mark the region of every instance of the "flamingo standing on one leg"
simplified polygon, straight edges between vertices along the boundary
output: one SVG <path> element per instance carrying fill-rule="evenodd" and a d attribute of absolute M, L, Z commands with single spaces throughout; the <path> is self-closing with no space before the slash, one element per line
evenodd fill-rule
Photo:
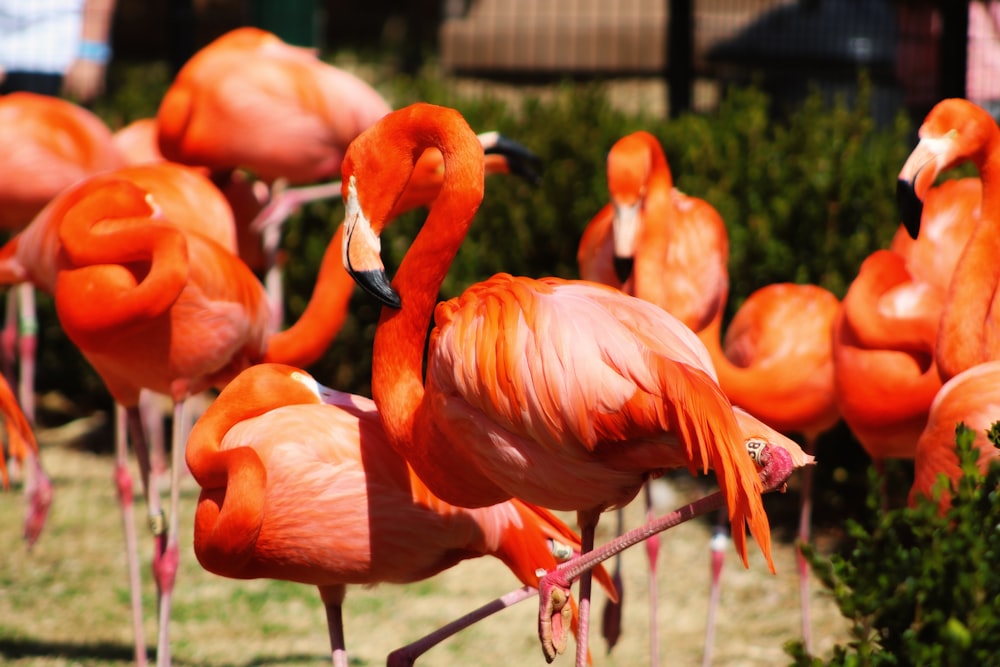
<path fill-rule="evenodd" d="M 735 525 L 735 547 L 746 558 L 745 523 L 768 556 L 770 536 L 760 497 L 764 484 L 741 444 L 748 439 L 766 449 L 770 472 L 781 466 L 783 476 L 811 460 L 796 445 L 748 415 L 737 413 L 718 386 L 707 351 L 690 330 L 660 308 L 607 287 L 584 281 L 535 280 L 500 274 L 435 307 L 439 287 L 484 195 L 479 142 L 458 111 L 417 103 L 385 117 L 350 144 L 342 172 L 346 212 L 344 262 L 357 281 L 385 304 L 375 336 L 372 389 L 388 438 L 432 490 L 445 501 L 468 507 L 488 505 L 516 497 L 548 508 L 578 511 L 584 553 L 592 551 L 594 528 L 601 512 L 630 502 L 648 478 L 673 467 L 714 468 Z M 390 288 L 379 254 L 378 237 L 419 156 L 428 145 L 440 149 L 445 163 L 444 184 Z M 549 660 L 565 646 L 563 607 L 569 581 L 597 558 L 590 557 L 571 568 L 548 573 L 541 581 L 540 635 Z M 577 665 L 586 665 L 590 578 L 582 571 Z M 423 375 L 424 352 L 431 311 L 437 314 Z M 613 555 L 611 549 L 600 549 L 597 559 Z"/>
<path fill-rule="evenodd" d="M 612 286 L 664 308 L 700 336 L 717 336 L 728 293 L 728 233 L 718 212 L 704 200 L 686 195 L 675 188 L 671 171 L 662 147 L 654 135 L 644 130 L 621 137 L 610 149 L 607 159 L 607 183 L 611 200 L 588 224 L 581 237 L 577 256 L 580 278 Z M 659 664 L 656 604 L 656 567 L 659 543 L 656 536 L 646 541 L 649 568 L 650 626 L 650 663 Z M 620 605 L 610 604 L 605 610 L 604 624 L 617 637 L 621 614 Z M 650 490 L 648 486 L 645 491 L 648 518 L 652 518 Z"/>
<path fill-rule="evenodd" d="M 304 200 L 337 196 L 340 185 L 314 186 L 305 193 L 286 188 L 336 177 L 347 145 L 355 136 L 392 108 L 376 90 L 359 78 L 319 59 L 314 50 L 289 45 L 273 34 L 256 28 L 242 27 L 226 33 L 201 49 L 181 68 L 163 98 L 157 114 L 160 152 L 170 160 L 209 168 L 222 188 L 236 169 L 247 170 L 269 186 L 270 210 L 263 214 L 269 221 L 281 221 Z M 281 326 L 281 274 L 276 258 L 281 225 L 248 226 L 240 230 L 264 246 L 266 281 L 275 309 L 275 326 Z"/>
<path fill-rule="evenodd" d="M 551 513 L 516 500 L 477 509 L 458 508 L 436 498 L 388 443 L 372 400 L 327 389 L 296 367 L 261 363 L 247 369 L 230 382 L 195 425 L 187 444 L 187 465 L 202 488 L 195 517 L 194 548 L 200 563 L 209 571 L 232 578 L 277 578 L 318 586 L 326 608 L 334 666 L 347 667 L 341 610 L 347 584 L 406 583 L 427 578 L 465 559 L 492 555 L 502 560 L 527 587 L 537 586 L 539 568 L 547 570 L 557 567 L 554 550 L 567 555 L 580 549 L 579 538 Z M 605 574 L 602 580 L 612 597 L 615 591 Z"/>
<path fill-rule="evenodd" d="M 728 232 L 718 212 L 706 201 L 683 194 L 674 187 L 670 169 L 658 140 L 646 131 L 626 135 L 613 146 L 608 157 L 608 185 L 612 201 L 585 229 L 578 256 L 582 277 L 621 288 L 628 293 L 664 308 L 693 330 L 706 345 L 718 373 L 720 385 L 732 402 L 783 433 L 801 433 L 811 454 L 816 438 L 838 422 L 830 347 L 831 325 L 839 303 L 832 293 L 817 286 L 786 283 L 771 285 L 753 292 L 732 320 L 723 344 L 719 344 L 722 318 L 728 294 Z M 712 550 L 712 585 L 703 664 L 710 664 L 723 554 L 715 537 Z M 811 510 L 811 468 L 803 471 L 799 537 L 808 542 Z M 808 645 L 810 633 L 807 568 L 800 553 L 799 560 L 803 637 Z"/>
<path fill-rule="evenodd" d="M 937 337 L 935 358 L 941 379 L 945 381 L 976 364 L 1000 358 L 1000 308 L 998 290 L 1000 283 L 1000 266 L 996 261 L 1000 246 L 1000 237 L 995 228 L 1000 215 L 1000 184 L 997 173 L 1000 168 L 1000 129 L 990 114 L 965 99 L 946 99 L 931 109 L 918 132 L 920 139 L 900 171 L 897 190 L 903 221 L 912 237 L 917 238 L 922 226 L 922 203 L 940 173 L 969 161 L 978 169 L 982 184 L 982 197 L 980 214 L 955 266 L 944 302 Z"/>

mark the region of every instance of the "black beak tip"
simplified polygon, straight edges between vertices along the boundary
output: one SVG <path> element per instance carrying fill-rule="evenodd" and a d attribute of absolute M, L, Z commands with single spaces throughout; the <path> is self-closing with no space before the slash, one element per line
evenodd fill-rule
<path fill-rule="evenodd" d="M 619 280 L 623 283 L 625 283 L 631 275 L 634 263 L 633 258 L 629 257 L 622 257 L 614 256 L 613 263 L 615 272 Z"/>
<path fill-rule="evenodd" d="M 511 173 L 520 177 L 532 185 L 537 187 L 541 182 L 541 176 L 539 172 L 541 165 L 541 159 L 523 145 L 506 137 L 500 135 L 494 145 L 485 149 L 484 153 L 503 155 L 506 159 Z"/>
<path fill-rule="evenodd" d="M 400 295 L 391 286 L 384 271 L 376 270 L 357 271 L 348 267 L 348 272 L 359 286 L 367 293 L 375 298 L 385 306 L 399 310 L 402 306 Z"/>
<path fill-rule="evenodd" d="M 923 203 L 916 193 L 914 187 L 914 181 L 899 179 L 897 183 L 896 194 L 897 203 L 902 223 L 913 240 L 918 237 L 923 207 Z"/>

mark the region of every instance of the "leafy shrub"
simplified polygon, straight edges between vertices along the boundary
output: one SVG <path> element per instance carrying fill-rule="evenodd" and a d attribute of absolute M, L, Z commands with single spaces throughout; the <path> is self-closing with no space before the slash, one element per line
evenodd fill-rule
<path fill-rule="evenodd" d="M 995 463 L 983 474 L 976 465 L 978 451 L 973 445 L 973 432 L 961 424 L 957 429 L 956 446 L 963 475 L 952 487 L 952 505 L 941 515 L 937 501 L 924 498 L 915 506 L 880 512 L 876 480 L 873 473 L 868 502 L 871 518 L 868 526 L 851 520 L 847 527 L 854 546 L 847 556 L 820 557 L 812 548 L 803 546 L 810 565 L 851 625 L 852 642 L 834 647 L 832 657 L 826 661 L 807 654 L 799 641 L 785 647 L 798 667 L 859 666 L 1000 665 L 1000 573 L 996 567 L 1000 551 L 1000 464 Z M 992 444 L 1000 446 L 1000 423 L 988 433 Z"/>

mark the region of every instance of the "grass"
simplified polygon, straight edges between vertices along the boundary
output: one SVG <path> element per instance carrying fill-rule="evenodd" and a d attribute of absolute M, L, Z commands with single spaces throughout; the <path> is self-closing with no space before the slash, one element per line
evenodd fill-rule
<path fill-rule="evenodd" d="M 63 446 L 44 445 L 43 462 L 54 479 L 55 497 L 46 531 L 30 553 L 20 539 L 24 501 L 18 489 L 0 496 L 0 537 L 8 547 L 0 558 L 0 663 L 17 666 L 124 665 L 133 661 L 121 519 L 111 481 L 112 457 Z M 224 667 L 329 665 L 324 611 L 314 588 L 280 581 L 234 581 L 212 575 L 199 568 L 191 549 L 191 524 L 198 489 L 189 476 L 183 490 L 181 561 L 171 627 L 174 664 Z M 409 585 L 349 589 L 345 607 L 347 644 L 352 666 L 383 665 L 387 652 L 519 585 L 497 560 L 482 559 L 465 563 L 429 581 Z M 777 576 L 770 575 L 757 551 L 747 571 L 729 554 L 715 651 L 717 667 L 789 664 L 781 645 L 798 634 L 797 583 L 792 545 L 776 543 Z M 708 585 L 708 522 L 688 524 L 672 531 L 660 551 L 660 631 L 663 661 L 679 665 L 700 665 Z M 545 665 L 535 634 L 536 605 L 530 600 L 489 619 L 432 650 L 418 663 L 429 666 L 478 665 Z M 604 597 L 597 598 L 591 642 L 595 666 L 648 664 L 648 627 L 644 549 L 625 553 L 625 631 L 619 645 L 608 656 L 598 626 Z M 845 640 L 846 630 L 832 602 L 816 593 L 813 611 L 817 649 Z M 149 571 L 150 542 L 140 520 L 140 555 L 143 565 L 147 642 L 155 642 L 155 592 Z M 661 510 L 684 500 L 697 486 L 680 476 L 660 486 L 673 496 Z M 628 508 L 627 525 L 636 525 L 642 516 L 639 507 Z M 572 665 L 572 655 L 563 655 L 555 664 Z M 610 515 L 604 523 L 605 532 L 615 523 Z M 144 505 L 139 497 L 136 512 L 141 515 Z"/>

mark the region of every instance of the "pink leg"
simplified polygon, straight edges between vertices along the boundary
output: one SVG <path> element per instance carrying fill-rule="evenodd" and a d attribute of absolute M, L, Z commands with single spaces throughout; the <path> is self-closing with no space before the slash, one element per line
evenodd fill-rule
<path fill-rule="evenodd" d="M 801 627 L 804 647 L 807 653 L 811 653 L 811 606 L 809 598 L 809 566 L 801 549 L 796 549 L 796 558 L 799 577 L 799 585 L 801 616 Z M 807 466 L 802 472 L 802 482 L 800 504 L 799 541 L 803 544 L 809 544 L 811 537 L 812 488 L 813 476 L 812 466 Z M 814 448 L 814 442 L 813 438 L 807 438 L 803 448 L 805 453 L 811 455 Z"/>
<path fill-rule="evenodd" d="M 34 286 L 29 283 L 23 283 L 16 286 L 19 308 L 18 331 L 18 351 L 20 362 L 18 390 L 19 402 L 24 413 L 30 424 L 35 425 L 35 404 L 34 387 L 37 347 L 38 324 L 36 311 Z"/>
<path fill-rule="evenodd" d="M 346 592 L 346 585 L 336 585 L 319 587 L 320 595 L 323 602 L 327 620 L 332 662 L 333 667 L 348 667 L 349 663 L 346 648 L 343 624 L 342 606 Z"/>
<path fill-rule="evenodd" d="M 171 655 L 169 639 L 169 626 L 173 594 L 179 562 L 179 543 L 180 481 L 185 466 L 184 455 L 187 438 L 185 409 L 187 400 L 176 401 L 174 406 L 170 492 L 169 524 L 164 550 L 158 559 L 154 558 L 153 569 L 159 593 L 159 629 L 157 651 L 157 667 L 169 667 L 171 663 Z"/>
<path fill-rule="evenodd" d="M 131 599 L 133 632 L 136 664 L 140 666 L 146 666 L 146 648 L 143 621 L 141 582 L 138 558 L 137 539 L 134 522 L 134 503 L 133 480 L 128 468 L 127 457 L 127 417 L 124 409 L 116 403 L 115 408 L 116 423 L 115 436 L 115 446 L 116 456 L 114 477 L 122 513 Z"/>
<path fill-rule="evenodd" d="M 25 470 L 26 474 L 25 493 L 27 500 L 27 513 L 24 526 L 23 536 L 29 549 L 34 545 L 43 530 L 52 501 L 53 495 L 52 483 L 43 468 L 39 456 L 34 452 L 29 450 L 25 460 Z"/>
<path fill-rule="evenodd" d="M 657 534 L 707 512 L 723 507 L 724 501 L 721 492 L 716 492 L 626 533 L 597 549 L 585 552 L 544 575 L 539 582 L 540 611 L 539 616 L 539 634 L 546 659 L 551 662 L 556 654 L 555 647 L 564 646 L 566 625 L 557 619 L 566 613 L 566 605 L 570 597 L 570 586 L 575 579 L 590 571 L 598 564 L 624 550 Z M 767 446 L 760 455 L 760 474 L 765 492 L 783 488 L 794 467 L 790 455 L 783 449 Z M 583 594 L 581 588 L 581 621 L 580 644 L 586 644 L 586 636 L 583 632 Z"/>
<path fill-rule="evenodd" d="M 387 658 L 387 667 L 412 667 L 415 663 L 417 658 L 444 640 L 479 621 L 493 614 L 503 610 L 517 603 L 535 596 L 538 590 L 527 585 L 502 596 L 414 642 L 393 651 Z"/>
<path fill-rule="evenodd" d="M 724 563 L 724 555 L 729 543 L 729 529 L 728 516 L 724 510 L 720 510 L 717 524 L 714 531 L 710 546 L 711 556 L 711 579 L 709 605 L 706 624 L 706 630 L 702 666 L 707 667 L 711 664 L 714 645 L 717 612 L 721 595 L 721 576 Z"/>
<path fill-rule="evenodd" d="M 8 289 L 6 297 L 5 319 L 3 329 L 0 335 L 0 349 L 3 355 L 3 373 L 11 387 L 17 386 L 17 364 L 15 363 L 18 331 L 18 302 L 16 286 Z"/>
<path fill-rule="evenodd" d="M 645 542 L 649 566 L 649 588 L 648 593 L 649 597 L 650 641 L 650 664 L 655 667 L 659 665 L 658 618 L 658 602 L 657 565 L 660 542 L 659 534 L 650 537 Z M 648 523 L 655 519 L 652 500 L 651 482 L 647 480 L 644 489 L 646 508 L 646 519 Z"/>
<path fill-rule="evenodd" d="M 623 582 L 621 572 L 621 554 L 616 554 L 614 568 L 611 576 L 612 582 L 618 592 L 619 598 L 617 602 L 608 600 L 603 611 L 602 620 L 602 634 L 606 639 L 609 655 L 621 636 L 622 613 L 624 598 Z M 620 509 L 616 511 L 616 535 L 621 535 L 624 529 L 624 511 Z"/>

